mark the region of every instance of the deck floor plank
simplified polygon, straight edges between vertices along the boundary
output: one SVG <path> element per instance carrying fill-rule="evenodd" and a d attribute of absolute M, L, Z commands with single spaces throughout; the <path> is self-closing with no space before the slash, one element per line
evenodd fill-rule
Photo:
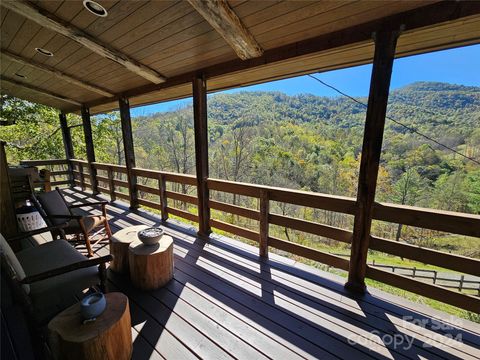
<path fill-rule="evenodd" d="M 111 280 L 118 289 L 122 291 L 157 322 L 172 333 L 192 352 L 201 358 L 210 359 L 227 359 L 231 358 L 227 352 L 215 343 L 209 339 L 206 335 L 199 331 L 186 320 L 169 309 L 159 301 L 152 296 L 149 292 L 141 292 L 134 288 L 131 284 L 112 275 Z"/>
<path fill-rule="evenodd" d="M 143 292 L 132 287 L 127 277 L 109 273 L 110 287 L 128 295 L 130 299 L 134 340 L 134 358 L 180 358 L 191 359 L 195 358 L 280 359 L 310 358 L 375 359 L 480 359 L 480 326 L 376 290 L 360 297 L 346 291 L 340 278 L 273 253 L 267 261 L 258 258 L 258 249 L 230 238 L 214 235 L 208 243 L 197 238 L 193 226 L 169 220 L 163 227 L 174 239 L 175 272 L 173 280 L 163 288 L 155 291 Z M 160 218 L 143 210 L 132 212 L 119 201 L 107 206 L 113 233 L 127 226 L 142 224 L 157 226 L 161 224 Z M 385 339 L 398 335 L 413 342 L 411 347 L 395 346 Z M 85 201 L 87 194 L 69 189 L 64 190 L 70 200 Z M 109 254 L 108 244 L 98 244 L 93 248 L 97 255 Z M 361 343 L 352 346 L 348 340 L 353 337 Z M 86 208 L 88 212 L 99 213 L 92 208 Z M 451 340 L 460 334 L 461 341 Z M 417 324 L 426 320 L 425 328 Z M 80 251 L 85 251 L 84 246 L 78 245 Z"/>
<path fill-rule="evenodd" d="M 394 317 L 385 318 L 377 308 L 367 303 L 360 308 L 357 302 L 319 286 L 316 292 L 312 291 L 315 286 L 311 283 L 305 283 L 297 278 L 286 278 L 284 274 L 264 264 L 262 270 L 261 261 L 247 261 L 243 258 L 230 253 L 222 252 L 220 248 L 210 243 L 204 249 L 207 254 L 213 254 L 214 258 L 204 254 L 204 258 L 211 260 L 212 266 L 217 266 L 224 263 L 228 267 L 240 266 L 242 272 L 246 273 L 248 277 L 258 277 L 256 283 L 262 282 L 262 289 L 271 293 L 276 292 L 277 296 L 289 301 L 295 301 L 300 307 L 304 306 L 322 315 L 327 315 L 343 321 L 346 326 L 353 325 L 355 329 L 367 329 L 371 331 L 378 330 L 385 334 L 395 334 L 400 332 L 405 335 L 415 339 L 413 345 L 423 350 L 426 342 L 436 345 L 426 349 L 431 352 L 436 353 L 440 356 L 452 353 L 460 357 L 468 356 L 470 352 L 480 358 L 480 350 L 470 347 L 466 344 L 459 349 L 453 346 L 448 346 L 438 341 L 433 340 L 437 333 Z M 281 273 L 283 277 L 277 276 Z"/>
<path fill-rule="evenodd" d="M 153 348 L 164 358 L 179 358 L 189 360 L 198 359 L 190 350 L 169 331 L 142 309 L 130 297 L 130 307 L 132 322 L 132 328 Z M 111 290 L 120 291 L 121 289 L 117 287 L 110 281 L 109 286 Z M 135 349 L 135 341 L 134 343 L 134 351 Z"/>
<path fill-rule="evenodd" d="M 274 299 L 276 305 L 300 317 L 307 318 L 317 324 L 322 324 L 336 333 L 344 333 L 361 336 L 368 345 L 369 350 L 379 350 L 378 345 L 384 345 L 379 338 L 371 335 L 377 333 L 381 335 L 392 335 L 399 333 L 399 329 L 389 322 L 370 317 L 366 318 L 360 314 L 356 314 L 341 303 L 334 304 L 331 299 L 321 300 L 321 296 L 313 297 L 304 293 L 294 292 L 287 288 L 285 282 L 277 283 L 271 280 L 260 278 L 256 278 L 254 273 L 247 276 L 240 276 L 230 279 L 230 283 L 235 283 L 242 288 L 254 292 L 266 294 Z M 428 357 L 435 353 L 440 356 L 445 356 L 452 353 L 459 357 L 468 357 L 467 353 L 459 351 L 453 348 L 449 349 L 440 342 L 432 342 L 440 348 L 424 348 L 425 342 L 431 338 L 423 337 L 419 332 L 415 333 L 403 329 L 402 334 L 409 337 L 415 347 L 406 349 L 396 356 L 401 359 L 405 354 L 410 358 L 416 358 L 418 354 Z M 215 257 L 209 264 L 201 266 L 216 267 L 223 261 L 220 257 Z M 224 275 L 230 271 L 224 267 L 219 270 L 223 272 L 222 279 L 226 281 L 229 277 Z M 196 263 L 203 263 L 207 257 L 201 256 Z M 387 348 L 394 351 L 393 344 L 386 344 Z M 239 270 L 232 266 L 235 272 Z M 253 282 L 250 276 L 255 276 Z M 244 267 L 241 271 L 247 271 Z M 228 262 L 226 266 L 231 266 Z"/>
<path fill-rule="evenodd" d="M 422 331 L 424 332 L 428 330 L 412 325 L 408 326 L 408 322 L 399 321 L 395 324 L 378 317 L 371 316 L 366 319 L 363 327 L 367 326 L 369 331 L 378 330 L 392 335 L 398 332 L 398 328 L 404 326 L 405 328 L 402 332 L 404 335 L 413 338 L 413 345 L 418 347 L 416 351 L 429 357 L 429 351 L 435 353 L 439 356 L 446 357 L 452 353 L 461 358 L 470 356 L 468 352 L 459 351 L 454 347 L 449 348 L 440 342 L 433 341 L 435 333 L 431 332 L 430 337 L 426 337 L 422 335 Z M 236 265 L 241 263 L 243 259 L 238 257 L 231 259 L 217 257 L 212 260 L 214 267 L 223 261 L 227 260 L 227 265 L 232 259 Z M 332 298 L 322 302 L 328 305 L 337 311 L 336 316 L 342 315 L 345 309 L 332 302 Z M 346 311 L 344 321 L 351 322 L 355 323 L 355 316 L 352 317 L 352 310 L 356 309 L 352 307 Z M 284 286 L 285 283 L 290 286 L 296 284 L 284 280 L 277 283 L 270 284 L 270 289 L 273 285 L 277 289 Z M 214 247 L 211 243 L 206 247 L 200 249 L 210 253 Z M 269 287 L 268 280 L 262 275 L 262 281 L 267 280 L 262 286 Z M 435 344 L 433 347 L 428 346 L 425 351 L 424 346 L 426 342 Z M 347 298 L 340 296 L 335 300 L 340 303 Z M 480 353 L 474 349 L 466 349 L 474 352 L 477 357 Z M 293 295 L 288 290 L 284 290 L 288 295 L 287 299 Z M 359 320 L 363 320 L 366 318 L 358 313 Z M 308 303 L 309 299 L 303 299 L 302 303 Z M 316 302 L 319 296 L 321 301 L 321 294 L 317 293 Z M 372 310 L 372 314 L 378 312 L 378 310 Z M 228 257 L 232 257 L 232 253 L 228 253 Z M 407 353 L 412 353 L 411 349 L 408 349 Z M 254 267 L 254 271 L 257 271 L 258 266 Z M 257 258 L 255 264 L 260 264 Z M 360 309 L 359 311 L 361 314 L 364 309 Z M 248 269 L 243 268 L 242 271 L 247 271 Z M 269 270 L 267 275 L 272 275 Z M 362 330 L 362 325 L 357 328 Z M 181 238 L 186 239 L 185 234 Z M 178 238 L 175 245 L 178 246 Z M 301 296 L 305 296 L 302 291 Z M 194 251 L 191 248 L 189 252 Z M 309 289 L 303 288 L 304 291 Z M 298 282 L 298 278 L 294 279 Z M 324 313 L 324 308 L 321 312 Z M 301 301 L 301 299 L 296 300 Z"/>
<path fill-rule="evenodd" d="M 384 303 L 385 307 L 402 316 L 407 312 L 411 312 L 413 316 L 423 314 L 428 317 L 437 318 L 446 324 L 450 324 L 457 328 L 470 332 L 476 337 L 472 339 L 479 345 L 480 326 L 476 323 L 469 321 L 462 321 L 461 324 L 455 316 L 449 316 L 445 313 L 431 308 L 382 291 L 374 288 L 369 288 L 369 292 L 364 296 L 355 296 L 347 292 L 343 286 L 343 282 L 339 282 L 337 276 L 330 273 L 315 269 L 309 266 L 291 259 L 271 253 L 269 258 L 274 259 L 272 266 L 277 268 L 285 273 L 304 280 L 320 285 L 320 287 L 330 288 L 334 291 L 357 300 L 366 301 L 376 305 L 380 302 Z M 238 253 L 255 261 L 258 257 L 258 250 L 248 245 L 223 236 L 214 235 L 209 244 L 216 244 L 220 247 L 229 250 L 232 254 Z"/>

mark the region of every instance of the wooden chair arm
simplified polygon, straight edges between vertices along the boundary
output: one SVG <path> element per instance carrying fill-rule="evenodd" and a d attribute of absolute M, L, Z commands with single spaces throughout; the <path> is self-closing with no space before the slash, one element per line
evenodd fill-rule
<path fill-rule="evenodd" d="M 25 284 L 29 284 L 40 281 L 70 272 L 80 269 L 89 267 L 105 263 L 113 260 L 113 255 L 106 255 L 98 258 L 84 260 L 58 268 L 49 270 L 42 273 L 37 274 L 28 276 L 19 282 Z"/>
<path fill-rule="evenodd" d="M 84 221 L 84 219 L 89 218 L 94 218 L 100 216 L 102 216 L 98 214 L 98 215 L 91 214 L 93 215 L 86 215 L 81 217 L 83 218 L 79 221 Z"/>
<path fill-rule="evenodd" d="M 70 209 L 75 208 L 77 208 L 91 206 L 101 205 L 102 211 L 103 216 L 107 217 L 106 206 L 109 203 L 106 201 L 99 201 L 95 202 L 78 204 L 74 204 L 69 206 Z"/>
<path fill-rule="evenodd" d="M 30 231 L 19 234 L 8 239 L 9 242 L 15 242 L 23 239 L 27 237 L 32 236 L 43 233 L 65 228 L 69 225 L 68 224 L 67 222 L 65 223 L 52 226 L 48 226 L 43 228 Z"/>
<path fill-rule="evenodd" d="M 49 215 L 47 216 L 48 218 L 57 219 L 75 219 L 79 220 L 80 219 L 84 217 L 85 216 L 79 215 Z"/>
<path fill-rule="evenodd" d="M 106 201 L 96 201 L 98 202 L 83 203 L 79 204 L 75 204 L 69 205 L 69 208 L 77 208 L 91 206 L 95 206 L 100 205 L 104 206 L 108 204 L 108 202 Z"/>

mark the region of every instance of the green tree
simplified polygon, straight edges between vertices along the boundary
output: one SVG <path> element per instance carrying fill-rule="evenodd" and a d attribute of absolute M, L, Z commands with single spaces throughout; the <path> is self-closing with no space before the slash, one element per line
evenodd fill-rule
<path fill-rule="evenodd" d="M 416 168 L 410 168 L 404 173 L 402 175 L 394 185 L 392 191 L 392 202 L 404 205 L 414 205 L 418 202 L 421 197 L 425 195 L 425 188 L 428 188 L 427 180 L 421 177 Z M 395 237 L 396 241 L 400 240 L 403 227 L 403 224 L 398 224 L 396 233 Z"/>

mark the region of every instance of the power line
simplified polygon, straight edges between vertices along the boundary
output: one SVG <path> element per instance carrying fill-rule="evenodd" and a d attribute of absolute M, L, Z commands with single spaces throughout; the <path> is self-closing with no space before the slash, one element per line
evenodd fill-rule
<path fill-rule="evenodd" d="M 427 135 L 426 135 L 411 127 L 402 123 L 399 121 L 387 115 L 386 118 L 412 132 L 417 134 L 422 137 L 430 141 L 467 159 L 479 165 L 480 165 L 480 161 L 463 154 L 456 150 L 448 146 L 443 144 Z M 333 86 L 314 76 L 315 75 L 308 74 L 308 76 L 345 97 L 367 108 L 368 108 L 368 105 L 345 93 Z M 427 110 L 430 114 L 438 115 L 431 112 Z"/>

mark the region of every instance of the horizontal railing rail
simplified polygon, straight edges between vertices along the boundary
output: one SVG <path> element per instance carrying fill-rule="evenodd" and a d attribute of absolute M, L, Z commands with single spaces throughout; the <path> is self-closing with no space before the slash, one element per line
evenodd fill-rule
<path fill-rule="evenodd" d="M 335 240 L 345 244 L 351 243 L 352 230 L 279 214 L 270 210 L 270 202 L 293 205 L 354 216 L 357 210 L 356 200 L 353 198 L 259 185 L 209 178 L 206 183 L 210 192 L 227 193 L 256 199 L 258 208 L 254 209 L 210 198 L 207 205 L 212 209 L 258 222 L 258 230 L 237 225 L 214 218 L 209 219 L 209 226 L 239 236 L 259 244 L 260 249 L 270 247 L 319 262 L 345 271 L 349 270 L 349 260 L 341 256 L 269 235 L 269 226 L 272 225 Z M 197 187 L 196 176 L 139 168 L 132 168 L 131 173 L 143 181 L 137 181 L 136 189 L 139 194 L 138 205 L 161 211 L 162 220 L 167 220 L 170 214 L 197 223 L 199 219 L 190 206 L 198 206 L 198 198 L 185 190 L 190 186 Z M 480 216 L 460 213 L 385 203 L 375 203 L 373 216 L 375 220 L 468 236 L 480 237 Z M 90 166 L 98 172 L 96 176 L 99 191 L 109 194 L 112 200 L 119 198 L 129 201 L 130 197 L 126 166 L 95 162 L 89 165 L 87 161 L 75 159 L 71 160 L 54 159 L 25 161 L 21 164 L 36 166 L 50 166 L 71 165 L 74 184 L 86 188 L 92 188 L 90 177 Z M 369 249 L 463 273 L 480 276 L 480 260 L 397 241 L 371 236 Z M 393 273 L 368 265 L 366 277 L 472 311 L 480 310 L 480 298 L 453 291 L 444 286 L 422 282 L 401 274 Z M 52 174 L 56 176 L 69 176 L 69 169 L 53 169 Z M 167 183 L 176 184 L 180 186 L 167 188 Z M 183 203 L 183 209 L 174 205 Z"/>
<path fill-rule="evenodd" d="M 174 182 L 189 185 L 196 185 L 196 177 L 193 175 L 176 173 L 154 170 L 139 168 L 134 168 L 133 173 L 137 176 L 149 178 L 153 179 L 157 179 L 160 177 L 164 177 L 166 181 Z"/>
<path fill-rule="evenodd" d="M 48 170 L 49 180 L 48 178 L 49 186 L 52 187 L 66 185 L 71 184 L 70 174 L 71 174 L 68 168 L 69 164 L 68 159 L 47 159 L 45 160 L 23 160 L 19 163 L 23 166 L 32 166 Z"/>
<path fill-rule="evenodd" d="M 480 237 L 480 215 L 453 212 L 410 206 L 385 203 L 375 203 L 374 208 L 373 219 L 378 220 L 408 225 L 433 230 L 446 232 L 475 237 Z"/>
<path fill-rule="evenodd" d="M 47 159 L 45 160 L 24 160 L 20 161 L 21 166 L 22 165 L 29 166 L 37 166 L 56 165 L 64 165 L 68 164 L 68 160 L 66 159 Z"/>
<path fill-rule="evenodd" d="M 372 236 L 370 243 L 370 248 L 374 250 L 396 255 L 405 258 L 428 264 L 446 268 L 452 270 L 462 272 L 480 277 L 480 260 L 459 255 L 444 252 L 405 243 L 380 238 Z"/>
<path fill-rule="evenodd" d="M 184 193 L 167 189 L 167 183 L 175 183 L 184 186 L 196 186 L 196 177 L 188 174 L 183 174 L 154 170 L 139 168 L 132 168 L 133 174 L 139 178 L 143 178 L 156 181 L 157 187 L 149 186 L 137 183 L 137 189 L 141 192 L 152 195 L 158 196 L 158 202 L 155 202 L 140 198 L 138 200 L 139 204 L 145 206 L 155 209 L 160 210 L 163 221 L 168 219 L 169 215 L 175 216 L 197 223 L 199 222 L 198 215 L 172 205 L 169 201 L 170 198 L 174 203 L 179 202 L 185 204 L 197 205 L 198 201 L 197 197 Z"/>
<path fill-rule="evenodd" d="M 476 215 L 451 212 L 385 203 L 375 203 L 373 219 L 469 236 L 480 237 L 480 216 Z M 268 200 L 353 215 L 356 211 L 356 201 L 352 198 L 307 192 L 303 191 L 243 183 L 239 183 L 217 179 L 207 179 L 208 189 L 212 190 L 261 199 L 262 193 L 268 194 Z M 480 260 L 404 243 L 371 236 L 370 249 L 440 267 L 473 275 L 480 276 Z M 437 285 L 424 283 L 402 275 L 387 272 L 370 266 L 367 271 L 367 276 L 372 279 L 472 311 L 480 311 L 480 299 L 466 294 L 462 294 Z M 269 212 L 266 221 L 271 224 L 347 243 L 351 243 L 352 231 Z M 268 246 L 326 264 L 336 268 L 348 271 L 350 261 L 339 256 L 292 242 L 268 236 Z M 210 208 L 261 221 L 261 212 L 226 203 L 210 200 Z M 254 241 L 260 241 L 261 233 L 215 220 L 210 220 L 211 226 Z"/>

